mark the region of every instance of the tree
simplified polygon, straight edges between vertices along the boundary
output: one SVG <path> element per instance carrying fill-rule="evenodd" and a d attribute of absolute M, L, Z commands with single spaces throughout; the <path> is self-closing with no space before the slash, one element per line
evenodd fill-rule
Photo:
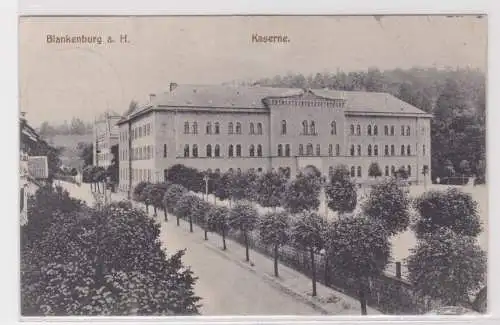
<path fill-rule="evenodd" d="M 195 192 L 204 192 L 205 188 L 203 178 L 203 174 L 193 168 L 187 167 L 181 164 L 176 164 L 169 168 L 167 172 L 167 181 L 172 183 L 181 185 L 188 190 Z"/>
<path fill-rule="evenodd" d="M 404 180 L 408 179 L 409 175 L 407 171 L 403 165 L 396 170 L 395 177 L 398 179 L 400 179 Z"/>
<path fill-rule="evenodd" d="M 176 205 L 180 200 L 187 192 L 187 191 L 183 186 L 176 184 L 171 184 L 165 193 L 163 198 L 164 210 L 173 213 L 175 209 Z M 165 212 L 165 221 L 168 221 L 167 212 Z M 179 216 L 177 216 L 177 226 L 179 226 Z"/>
<path fill-rule="evenodd" d="M 232 173 L 228 171 L 221 175 L 221 177 L 216 180 L 215 189 L 215 196 L 221 200 L 223 200 L 230 199 L 232 195 L 231 196 L 231 192 L 232 186 L 231 185 L 233 177 L 233 173 Z"/>
<path fill-rule="evenodd" d="M 464 159 L 460 162 L 459 167 L 463 177 L 467 177 L 470 175 L 471 169 L 469 161 Z"/>
<path fill-rule="evenodd" d="M 394 235 L 407 229 L 410 221 L 410 216 L 409 209 L 410 201 L 406 192 L 400 188 L 397 182 L 393 178 L 372 186 L 367 201 L 366 200 L 362 206 L 364 214 L 368 217 L 380 221 L 390 235 Z"/>
<path fill-rule="evenodd" d="M 93 143 L 89 143 L 79 142 L 77 146 L 78 154 L 78 155 L 83 161 L 84 167 L 89 166 L 93 164 Z"/>
<path fill-rule="evenodd" d="M 175 208 L 175 212 L 177 216 L 177 220 L 178 222 L 180 217 L 184 219 L 187 218 L 189 222 L 189 228 L 190 232 L 193 232 L 193 217 L 194 219 L 196 214 L 200 199 L 196 196 L 190 193 L 185 193 L 180 199 L 177 203 Z"/>
<path fill-rule="evenodd" d="M 148 201 L 150 202 L 154 209 L 154 216 L 157 216 L 157 209 L 161 209 L 164 207 L 163 203 L 163 199 L 166 191 L 167 189 L 167 184 L 165 183 L 160 183 L 158 184 L 149 184 L 150 188 L 146 191 L 148 196 Z"/>
<path fill-rule="evenodd" d="M 335 168 L 330 178 L 330 182 L 325 186 L 325 193 L 328 201 L 327 202 L 328 207 L 333 211 L 338 212 L 339 216 L 352 212 L 356 208 L 357 202 L 357 195 L 356 184 L 351 180 L 347 166 L 341 165 Z"/>
<path fill-rule="evenodd" d="M 264 215 L 259 221 L 259 231 L 262 242 L 268 245 L 273 245 L 274 251 L 274 273 L 277 278 L 279 275 L 278 270 L 279 248 L 280 246 L 286 244 L 289 239 L 288 229 L 289 231 L 289 218 L 287 213 L 283 212 L 272 212 Z"/>
<path fill-rule="evenodd" d="M 431 234 L 444 228 L 448 228 L 460 235 L 476 237 L 482 232 L 482 227 L 477 202 L 473 200 L 472 196 L 455 188 L 450 188 L 444 191 L 433 190 L 426 192 L 415 200 L 414 205 L 419 214 L 419 218 L 415 226 L 415 232 L 418 238 L 422 238 L 427 234 Z"/>
<path fill-rule="evenodd" d="M 70 132 L 70 134 L 77 135 L 82 135 L 86 133 L 86 128 L 84 122 L 79 118 L 73 117 L 71 121 Z"/>
<path fill-rule="evenodd" d="M 422 295 L 440 299 L 444 305 L 457 305 L 469 301 L 470 294 L 479 290 L 484 283 L 486 271 L 486 255 L 476 243 L 474 238 L 456 233 L 448 228 L 444 228 L 419 241 L 416 248 L 411 250 L 411 254 L 407 260 L 409 278 L 417 292 Z"/>
<path fill-rule="evenodd" d="M 246 255 L 246 261 L 249 262 L 249 250 L 248 233 L 254 229 L 256 225 L 258 220 L 258 216 L 257 212 L 253 206 L 248 203 L 244 202 L 239 202 L 230 210 L 228 222 L 229 226 L 232 228 L 240 231 L 244 238 Z"/>
<path fill-rule="evenodd" d="M 330 229 L 331 237 L 330 246 L 327 251 L 331 259 L 336 262 L 335 266 L 336 270 L 345 276 L 355 279 L 359 286 L 358 291 L 362 314 L 367 315 L 365 295 L 369 278 L 379 276 L 385 269 L 390 257 L 391 251 L 391 245 L 386 234 L 381 224 L 372 220 L 362 217 L 340 219 L 332 223 L 332 228 Z"/>
<path fill-rule="evenodd" d="M 114 184 L 118 184 L 119 180 L 119 153 L 118 144 L 111 146 L 111 152 L 112 156 L 111 165 L 108 166 L 107 171 L 107 172 L 110 177 L 110 181 Z"/>
<path fill-rule="evenodd" d="M 307 175 L 300 173 L 295 179 L 289 182 L 286 186 L 283 198 L 283 204 L 285 208 L 293 214 L 305 211 L 317 210 L 320 204 L 319 195 L 321 188 L 321 183 L 320 178 L 314 175 Z"/>
<path fill-rule="evenodd" d="M 229 213 L 229 209 L 223 206 L 213 206 L 208 210 L 207 220 L 209 228 L 220 233 L 222 238 L 223 250 L 227 249 L 226 245 L 225 236 L 226 233 L 229 228 L 228 221 Z"/>
<path fill-rule="evenodd" d="M 208 232 L 210 228 L 209 221 L 209 215 L 212 213 L 209 211 L 215 207 L 206 201 L 202 200 L 198 200 L 198 204 L 195 208 L 195 214 L 194 212 L 196 222 L 203 228 L 204 232 L 204 239 L 208 241 Z"/>
<path fill-rule="evenodd" d="M 261 206 L 266 207 L 270 207 L 275 208 L 279 206 L 282 200 L 286 185 L 287 181 L 285 177 L 282 173 L 278 173 L 274 171 L 267 171 L 259 176 L 256 183 L 257 193 L 257 201 Z"/>
<path fill-rule="evenodd" d="M 293 224 L 292 223 L 291 230 L 292 240 L 294 244 L 305 252 L 309 252 L 311 261 L 312 279 L 312 296 L 317 296 L 316 285 L 316 273 L 315 254 L 319 252 L 324 247 L 323 234 L 325 226 L 325 221 L 316 212 L 305 212 L 305 210 Z"/>
<path fill-rule="evenodd" d="M 377 162 L 372 162 L 369 167 L 368 174 L 371 178 L 372 177 L 376 178 L 382 176 L 382 172 Z"/>

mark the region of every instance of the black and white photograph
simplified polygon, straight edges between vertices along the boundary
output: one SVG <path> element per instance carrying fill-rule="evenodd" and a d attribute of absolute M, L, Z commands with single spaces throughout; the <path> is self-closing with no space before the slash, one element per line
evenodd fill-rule
<path fill-rule="evenodd" d="M 486 111 L 488 15 L 443 15 L 178 16 L 19 16 L 19 152 L 20 314 L 21 318 L 63 316 L 279 316 L 488 315 L 488 172 L 486 148 Z"/>

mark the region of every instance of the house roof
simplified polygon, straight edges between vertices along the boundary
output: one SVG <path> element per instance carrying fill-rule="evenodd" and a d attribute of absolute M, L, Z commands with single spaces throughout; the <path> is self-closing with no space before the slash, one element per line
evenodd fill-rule
<path fill-rule="evenodd" d="M 263 100 L 269 97 L 278 97 L 299 96 L 309 92 L 317 96 L 332 99 L 346 99 L 345 111 L 352 113 L 416 114 L 424 116 L 429 114 L 387 93 L 368 92 L 315 89 L 306 90 L 298 88 L 286 88 L 251 86 L 213 85 L 180 85 L 176 86 L 173 90 L 157 94 L 147 103 L 139 106 L 126 116 L 122 117 L 118 123 L 121 123 L 153 107 L 174 107 L 178 109 L 187 109 L 196 107 L 209 108 L 268 109 Z"/>

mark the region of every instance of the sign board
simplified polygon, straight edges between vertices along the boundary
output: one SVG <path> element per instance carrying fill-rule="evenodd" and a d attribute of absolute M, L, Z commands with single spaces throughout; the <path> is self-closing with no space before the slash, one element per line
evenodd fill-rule
<path fill-rule="evenodd" d="M 47 157 L 45 156 L 30 156 L 28 159 L 28 169 L 30 176 L 36 179 L 44 179 L 48 178 L 48 166 Z"/>

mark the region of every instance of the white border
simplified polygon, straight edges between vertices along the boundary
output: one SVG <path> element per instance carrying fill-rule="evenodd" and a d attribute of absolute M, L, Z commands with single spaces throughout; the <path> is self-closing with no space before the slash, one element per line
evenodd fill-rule
<path fill-rule="evenodd" d="M 225 0 L 198 1 L 186 0 L 179 1 L 163 0 L 85 0 L 75 1 L 59 0 L 19 0 L 18 12 L 23 15 L 146 15 L 179 14 L 201 15 L 214 14 L 302 14 L 401 14 L 484 13 L 488 14 L 489 29 L 488 104 L 487 136 L 489 193 L 500 193 L 500 162 L 496 143 L 499 129 L 495 122 L 500 120 L 500 83 L 498 59 L 500 55 L 498 46 L 500 2 L 493 0 L 446 1 L 428 0 L 403 1 L 399 0 L 313 0 L 303 1 L 281 0 L 277 1 L 261 0 L 245 1 Z M 0 90 L 5 121 L 0 129 L 6 159 L 0 160 L 2 165 L 4 186 L 1 191 L 2 211 L 1 244 L 3 262 L 0 291 L 1 295 L 0 307 L 2 311 L 0 318 L 11 323 L 18 322 L 19 295 L 18 288 L 19 284 L 18 265 L 19 261 L 17 191 L 8 190 L 18 183 L 17 166 L 18 162 L 17 47 L 17 19 L 15 0 L 0 0 L 0 29 L 2 45 L 0 52 L 0 77 L 2 84 Z M 494 200 L 495 195 L 490 194 L 489 219 L 490 238 L 489 243 L 489 303 L 490 316 L 475 318 L 442 317 L 438 320 L 434 317 L 392 317 L 386 316 L 374 318 L 348 317 L 292 317 L 219 317 L 185 318 L 172 317 L 167 320 L 152 317 L 142 318 L 137 317 L 119 318 L 94 318 L 92 323 L 113 324 L 161 321 L 163 323 L 228 323 L 254 322 L 265 323 L 269 322 L 287 324 L 294 322 L 306 323 L 321 322 L 349 324 L 357 323 L 385 323 L 389 320 L 402 324 L 410 324 L 420 322 L 427 324 L 438 324 L 449 323 L 500 324 L 500 287 L 497 274 L 500 273 L 498 249 L 500 237 L 495 234 L 495 229 L 500 229 L 500 221 L 495 217 L 500 212 L 499 201 Z M 68 320 L 83 323 L 83 318 L 64 318 L 56 321 L 61 324 L 69 324 Z"/>

